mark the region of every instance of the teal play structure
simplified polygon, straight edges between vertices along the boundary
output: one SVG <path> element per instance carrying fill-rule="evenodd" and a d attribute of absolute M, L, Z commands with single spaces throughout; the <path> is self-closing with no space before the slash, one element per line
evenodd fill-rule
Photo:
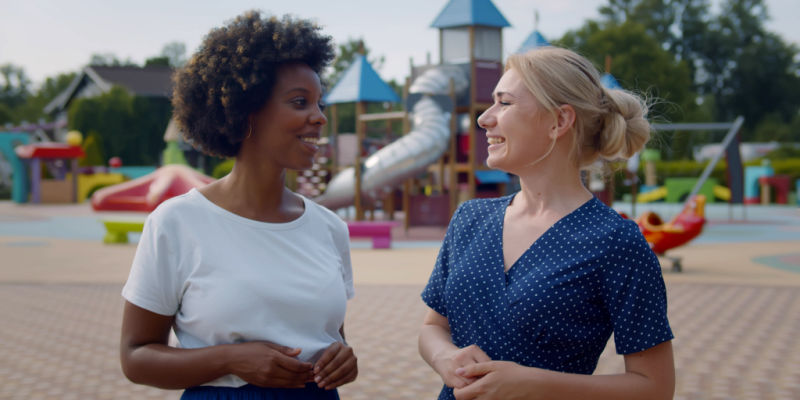
<path fill-rule="evenodd" d="M 538 30 L 534 30 L 526 39 L 517 51 L 517 53 L 524 53 L 530 50 L 551 45 Z"/>
<path fill-rule="evenodd" d="M 8 162 L 12 169 L 12 200 L 17 203 L 24 203 L 27 201 L 29 188 L 28 189 L 27 169 L 25 164 L 16 154 L 14 149 L 20 145 L 25 145 L 30 143 L 30 135 L 25 133 L 5 132 L 0 132 L 0 153 L 4 159 Z"/>
<path fill-rule="evenodd" d="M 770 177 L 774 175 L 774 169 L 767 163 L 760 166 L 748 166 L 745 170 L 745 185 L 744 189 L 745 195 L 745 204 L 758 204 L 760 201 L 760 188 L 759 179 L 762 177 Z"/>

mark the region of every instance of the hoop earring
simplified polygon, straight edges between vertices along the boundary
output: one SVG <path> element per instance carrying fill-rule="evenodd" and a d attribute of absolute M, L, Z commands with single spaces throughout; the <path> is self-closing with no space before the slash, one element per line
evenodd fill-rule
<path fill-rule="evenodd" d="M 248 136 L 247 134 L 246 139 L 249 139 L 252 135 L 253 131 L 253 127 L 252 124 L 249 124 Z"/>

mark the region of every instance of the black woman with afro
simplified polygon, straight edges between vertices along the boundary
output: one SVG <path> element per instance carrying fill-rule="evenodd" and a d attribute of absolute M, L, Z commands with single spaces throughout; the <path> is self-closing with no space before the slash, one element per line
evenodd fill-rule
<path fill-rule="evenodd" d="M 120 349 L 123 372 L 133 382 L 168 389 L 184 389 L 183 399 L 338 399 L 337 388 L 356 379 L 358 369 L 353 349 L 346 344 L 343 324 L 347 300 L 354 296 L 347 227 L 336 214 L 285 188 L 285 170 L 311 168 L 324 123 L 320 72 L 333 58 L 332 40 L 310 21 L 288 17 L 265 17 L 253 11 L 242 14 L 222 27 L 211 31 L 186 66 L 176 73 L 173 98 L 174 114 L 188 141 L 207 154 L 236 158 L 232 173 L 204 187 L 166 201 L 148 216 L 122 296 L 125 300 Z M 169 341 L 171 330 L 177 340 Z"/>

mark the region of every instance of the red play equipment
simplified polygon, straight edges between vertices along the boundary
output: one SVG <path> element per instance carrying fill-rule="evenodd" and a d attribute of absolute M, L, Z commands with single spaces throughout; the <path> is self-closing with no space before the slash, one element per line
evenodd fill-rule
<path fill-rule="evenodd" d="M 788 204 L 788 196 L 791 184 L 791 177 L 787 175 L 774 175 L 772 176 L 763 176 L 759 178 L 759 183 L 761 186 L 762 204 L 770 204 L 770 187 L 774 188 L 775 192 L 776 202 L 778 204 Z"/>
<path fill-rule="evenodd" d="M 704 217 L 704 207 L 706 199 L 704 195 L 696 195 L 688 201 L 681 212 L 670 221 L 665 224 L 656 213 L 647 211 L 635 220 L 650 246 L 657 255 L 663 256 L 666 251 L 682 245 L 692 240 L 700 234 L 706 221 Z M 672 257 L 673 270 L 680 272 L 682 268 L 679 258 Z"/>
<path fill-rule="evenodd" d="M 31 190 L 31 203 L 50 202 L 77 202 L 77 159 L 84 156 L 84 152 L 80 146 L 73 146 L 62 143 L 35 143 L 16 147 L 15 152 L 20 159 L 28 160 L 30 168 Z M 42 179 L 42 164 L 46 164 L 54 179 Z M 68 168 L 71 173 L 71 183 L 66 180 Z M 58 161 L 63 161 L 59 165 Z"/>
<path fill-rule="evenodd" d="M 103 188 L 94 193 L 91 199 L 91 203 L 94 210 L 103 211 L 134 211 L 151 212 L 160 204 L 169 198 L 183 194 L 194 188 L 199 188 L 215 180 L 184 165 L 166 165 L 149 174 L 130 181 Z"/>

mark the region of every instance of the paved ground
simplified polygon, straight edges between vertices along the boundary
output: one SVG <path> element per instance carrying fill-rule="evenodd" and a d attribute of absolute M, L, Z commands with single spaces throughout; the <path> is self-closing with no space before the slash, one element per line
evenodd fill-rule
<path fill-rule="evenodd" d="M 134 245 L 106 246 L 100 244 L 95 216 L 83 206 L 22 207 L 0 202 L 0 399 L 178 399 L 179 393 L 129 384 L 121 374 L 117 351 L 122 301 L 119 294 L 135 249 Z M 748 222 L 729 223 L 722 218 L 712 222 L 702 240 L 674 253 L 684 258 L 685 273 L 677 274 L 665 270 L 669 298 L 670 318 L 676 337 L 677 399 L 800 399 L 800 241 L 796 236 L 800 215 L 795 207 L 771 213 L 750 210 Z M 425 243 L 436 238 L 435 232 L 425 230 L 423 242 L 407 241 L 388 251 L 373 251 L 357 243 L 353 252 L 357 296 L 349 305 L 346 326 L 349 340 L 359 356 L 361 374 L 356 382 L 341 389 L 342 399 L 432 399 L 441 383 L 416 353 L 416 333 L 425 310 L 418 297 L 437 251 Z M 621 372 L 623 359 L 613 353 L 613 344 L 603 353 L 596 374 Z"/>

